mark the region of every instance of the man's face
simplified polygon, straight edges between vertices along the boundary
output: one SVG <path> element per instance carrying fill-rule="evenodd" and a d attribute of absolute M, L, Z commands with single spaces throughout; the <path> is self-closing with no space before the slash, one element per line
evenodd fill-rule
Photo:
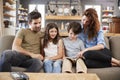
<path fill-rule="evenodd" d="M 83 15 L 85 16 L 83 16 L 81 21 L 82 21 L 84 27 L 88 27 L 88 26 L 90 23 L 90 21 L 87 16 Z"/>
<path fill-rule="evenodd" d="M 34 19 L 29 23 L 31 27 L 31 30 L 34 32 L 39 32 L 41 28 L 41 18 L 37 18 L 39 19 Z"/>

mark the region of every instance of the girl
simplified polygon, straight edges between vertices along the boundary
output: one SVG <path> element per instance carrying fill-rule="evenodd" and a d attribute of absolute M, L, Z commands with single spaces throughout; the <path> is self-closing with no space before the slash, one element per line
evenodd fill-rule
<path fill-rule="evenodd" d="M 57 25 L 53 23 L 49 23 L 46 28 L 43 42 L 43 47 L 42 51 L 44 55 L 45 59 L 44 57 L 44 69 L 46 73 L 60 73 L 61 71 L 61 67 L 63 55 L 62 50 L 63 49 L 63 45 L 62 41 L 59 36 L 59 32 L 58 27 Z"/>

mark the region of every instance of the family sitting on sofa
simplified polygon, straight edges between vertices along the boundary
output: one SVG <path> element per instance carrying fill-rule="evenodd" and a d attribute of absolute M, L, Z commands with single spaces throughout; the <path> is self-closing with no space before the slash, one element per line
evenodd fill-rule
<path fill-rule="evenodd" d="M 12 46 L 12 50 L 7 50 L 3 51 L 3 52 L 0 59 L 0 71 L 3 72 L 11 72 L 11 66 L 17 66 L 26 68 L 26 72 L 38 72 L 43 68 L 46 73 L 61 73 L 59 72 L 68 73 L 72 73 L 72 65 L 76 65 L 76 72 L 79 73 L 87 73 L 87 68 L 102 68 L 116 66 L 116 67 L 120 67 L 120 61 L 112 57 L 109 49 L 107 49 L 105 44 L 104 37 L 102 30 L 100 28 L 100 24 L 98 18 L 97 12 L 92 8 L 88 8 L 90 9 L 85 10 L 82 17 L 81 24 L 77 22 L 71 22 L 68 27 L 68 37 L 64 38 L 60 38 L 59 33 L 58 27 L 55 23 L 51 23 L 47 24 L 46 28 L 45 33 L 42 40 L 42 36 L 40 32 L 41 20 L 41 14 L 38 12 L 32 11 L 34 12 L 29 13 L 28 17 L 28 21 L 30 28 L 28 29 L 22 29 L 18 31 L 15 38 Z"/>

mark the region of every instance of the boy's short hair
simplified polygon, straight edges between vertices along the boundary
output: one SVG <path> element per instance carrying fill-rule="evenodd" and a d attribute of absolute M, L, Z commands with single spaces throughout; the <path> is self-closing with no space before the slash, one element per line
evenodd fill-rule
<path fill-rule="evenodd" d="M 41 13 L 40 13 L 36 11 L 33 11 L 29 13 L 28 16 L 28 22 L 32 22 L 33 19 L 36 19 L 41 18 Z"/>
<path fill-rule="evenodd" d="M 73 29 L 71 30 L 75 33 L 73 34 L 78 34 L 82 31 L 81 24 L 77 22 L 71 22 L 68 27 L 67 29 L 69 33 L 70 29 Z"/>

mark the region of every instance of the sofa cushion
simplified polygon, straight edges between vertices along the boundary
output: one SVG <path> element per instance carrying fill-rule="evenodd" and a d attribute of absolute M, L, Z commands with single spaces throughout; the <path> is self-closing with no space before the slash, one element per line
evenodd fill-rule
<path fill-rule="evenodd" d="M 120 39 L 120 36 L 113 36 L 112 38 L 111 36 L 109 42 L 110 40 L 110 49 L 112 53 L 113 57 L 118 58 L 116 59 L 120 59 L 120 41 L 119 43 Z"/>
<path fill-rule="evenodd" d="M 14 35 L 7 35 L 0 38 L 0 55 L 1 57 L 1 53 L 5 50 L 11 49 L 10 50 L 12 49 L 12 44 L 15 37 Z M 16 72 L 21 71 L 25 71 L 26 69 L 25 68 L 17 67 L 12 67 L 12 71 L 18 71 Z"/>
<path fill-rule="evenodd" d="M 120 80 L 120 68 L 118 67 L 110 67 L 106 68 L 90 68 L 88 69 L 88 73 L 96 73 L 100 79 L 101 80 Z"/>
<path fill-rule="evenodd" d="M 26 69 L 21 67 L 14 67 L 13 65 L 12 70 L 12 71 L 17 72 L 22 72 L 26 71 Z"/>

